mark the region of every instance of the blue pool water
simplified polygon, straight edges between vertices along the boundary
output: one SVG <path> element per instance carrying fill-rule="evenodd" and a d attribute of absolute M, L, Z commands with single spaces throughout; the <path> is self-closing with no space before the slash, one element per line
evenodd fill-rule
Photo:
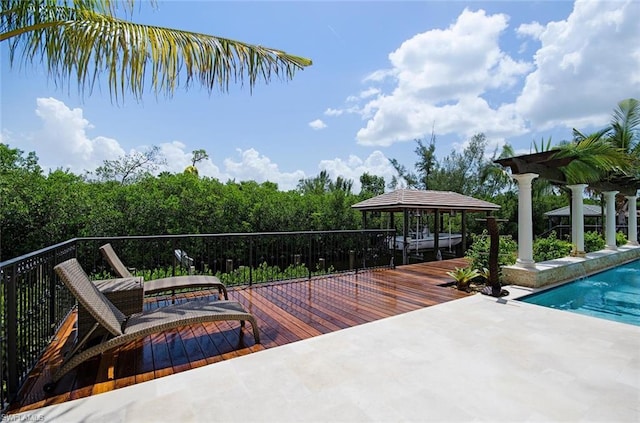
<path fill-rule="evenodd" d="M 640 326 L 640 259 L 636 261 L 578 280 L 547 290 L 520 298 L 521 301 L 620 322 Z"/>

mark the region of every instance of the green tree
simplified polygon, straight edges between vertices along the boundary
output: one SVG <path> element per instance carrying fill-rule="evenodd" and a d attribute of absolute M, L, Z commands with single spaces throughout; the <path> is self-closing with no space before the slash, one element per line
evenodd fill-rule
<path fill-rule="evenodd" d="M 316 177 L 300 179 L 297 186 L 298 191 L 304 194 L 321 194 L 330 191 L 330 187 L 332 182 L 330 176 L 326 170 L 322 170 Z"/>
<path fill-rule="evenodd" d="M 353 185 L 353 180 L 344 178 L 342 176 L 338 176 L 335 181 L 329 181 L 329 191 L 331 192 L 338 191 L 342 191 L 346 194 L 351 194 Z"/>
<path fill-rule="evenodd" d="M 199 173 L 196 164 L 201 161 L 208 159 L 209 157 L 208 153 L 203 149 L 193 150 L 192 153 L 191 165 L 187 166 L 184 171 L 185 174 L 192 174 L 198 176 Z"/>
<path fill-rule="evenodd" d="M 435 134 L 432 132 L 429 144 L 425 145 L 421 139 L 415 140 L 418 145 L 414 151 L 418 155 L 419 159 L 415 164 L 415 166 L 417 173 L 418 184 L 419 188 L 427 190 L 432 189 L 430 183 L 430 177 L 434 171 L 437 171 L 438 163 L 435 153 Z"/>
<path fill-rule="evenodd" d="M 0 142 L 0 174 L 19 169 L 31 173 L 41 173 L 42 170 L 38 163 L 38 158 L 35 152 L 29 152 L 25 158 L 22 150 L 16 148 L 12 149 L 6 144 Z"/>
<path fill-rule="evenodd" d="M 480 196 L 482 193 L 482 187 L 481 180 L 482 170 L 490 163 L 485 156 L 485 149 L 488 142 L 484 134 L 480 133 L 472 137 L 462 152 L 453 151 L 441 161 L 437 169 L 433 174 L 431 180 L 431 189 L 447 191 L 451 191 L 471 196 Z"/>
<path fill-rule="evenodd" d="M 103 165 L 96 168 L 95 172 L 99 179 L 104 180 L 118 180 L 122 185 L 139 180 L 145 176 L 156 170 L 162 165 L 166 164 L 166 160 L 161 154 L 159 146 L 154 146 L 143 152 L 136 152 L 122 156 L 114 160 L 104 160 Z"/>
<path fill-rule="evenodd" d="M 370 173 L 366 172 L 361 175 L 359 179 L 361 186 L 360 197 L 364 199 L 383 194 L 385 189 L 385 181 L 383 177 L 369 174 Z"/>
<path fill-rule="evenodd" d="M 77 83 L 80 91 L 91 90 L 102 72 L 106 72 L 111 97 L 117 101 L 128 92 L 139 100 L 148 84 L 156 94 L 171 96 L 179 85 L 186 87 L 196 83 L 211 92 L 215 90 L 226 92 L 231 82 L 247 80 L 251 90 L 260 79 L 267 84 L 274 75 L 292 79 L 296 71 L 312 64 L 311 60 L 290 54 L 283 51 L 215 36 L 135 23 L 128 20 L 135 10 L 135 1 L 89 0 L 2 0 L 0 19 L 0 41 L 8 41 L 11 65 L 19 56 L 25 65 L 38 65 L 43 62 L 49 75 L 57 84 Z"/>
<path fill-rule="evenodd" d="M 392 180 L 389 185 L 389 188 L 394 189 L 398 188 L 401 179 L 406 187 L 407 188 L 418 188 L 418 180 L 416 174 L 410 171 L 396 159 L 392 158 L 393 159 L 389 159 L 390 163 L 394 168 L 397 174 L 392 177 Z"/>

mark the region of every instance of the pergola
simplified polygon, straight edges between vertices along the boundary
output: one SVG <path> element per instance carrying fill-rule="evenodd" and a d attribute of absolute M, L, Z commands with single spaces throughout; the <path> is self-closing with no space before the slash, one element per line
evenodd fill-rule
<path fill-rule="evenodd" d="M 589 184 L 568 184 L 561 167 L 568 165 L 574 158 L 556 158 L 557 149 L 543 152 L 496 160 L 495 162 L 505 167 L 509 167 L 514 178 L 518 184 L 519 189 L 518 198 L 518 240 L 519 250 L 516 265 L 526 268 L 535 268 L 532 251 L 533 241 L 532 227 L 531 186 L 533 179 L 540 177 L 548 180 L 555 185 L 563 185 L 571 190 L 571 205 L 572 241 L 575 247 L 575 255 L 584 257 L 584 226 L 583 193 L 585 188 L 589 187 L 603 194 L 606 202 L 606 219 L 605 236 L 606 248 L 610 250 L 616 250 L 615 227 L 615 197 L 619 192 L 626 197 L 629 203 L 629 211 L 628 242 L 632 245 L 638 245 L 637 232 L 637 213 L 637 193 L 640 188 L 640 180 L 635 177 L 615 174 Z"/>
<path fill-rule="evenodd" d="M 487 213 L 501 209 L 499 205 L 453 192 L 443 191 L 407 189 L 397 189 L 397 190 L 379 195 L 355 204 L 351 207 L 362 212 L 364 225 L 366 229 L 366 212 L 390 212 L 390 222 L 393 222 L 394 213 L 403 213 L 403 234 L 405 245 L 408 237 L 409 219 L 409 213 L 415 211 L 434 214 L 434 250 L 438 251 L 440 230 L 439 223 L 441 213 L 453 213 L 460 212 L 462 216 L 462 246 L 466 245 L 466 212 L 483 212 Z M 408 264 L 408 258 L 406 248 L 403 254 L 403 263 Z"/>

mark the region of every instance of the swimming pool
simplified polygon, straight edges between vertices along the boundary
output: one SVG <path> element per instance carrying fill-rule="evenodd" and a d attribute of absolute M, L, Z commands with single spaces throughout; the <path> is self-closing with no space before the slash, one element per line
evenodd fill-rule
<path fill-rule="evenodd" d="M 520 298 L 520 301 L 587 315 L 629 324 L 640 326 L 640 259 L 636 261 L 553 288 Z"/>

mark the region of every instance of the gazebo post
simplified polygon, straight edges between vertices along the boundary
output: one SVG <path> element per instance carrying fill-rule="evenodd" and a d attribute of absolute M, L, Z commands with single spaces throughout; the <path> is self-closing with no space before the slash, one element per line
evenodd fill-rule
<path fill-rule="evenodd" d="M 466 217 L 466 210 L 462 210 L 461 217 L 461 223 L 462 249 L 461 247 L 462 256 L 464 256 L 466 251 L 467 242 L 467 238 Z"/>
<path fill-rule="evenodd" d="M 629 216 L 627 220 L 628 220 L 628 244 L 636 246 L 640 245 L 638 241 L 638 231 L 637 226 L 638 222 L 637 215 L 637 195 L 630 195 L 625 197 L 628 201 L 628 212 Z"/>
<path fill-rule="evenodd" d="M 440 210 L 436 208 L 434 212 L 434 251 L 436 255 L 436 259 L 439 255 L 439 246 L 440 222 Z"/>
<path fill-rule="evenodd" d="M 408 247 L 407 249 L 408 243 L 408 227 L 409 223 L 408 214 L 408 209 L 404 207 L 403 212 L 403 264 L 408 264 Z"/>

